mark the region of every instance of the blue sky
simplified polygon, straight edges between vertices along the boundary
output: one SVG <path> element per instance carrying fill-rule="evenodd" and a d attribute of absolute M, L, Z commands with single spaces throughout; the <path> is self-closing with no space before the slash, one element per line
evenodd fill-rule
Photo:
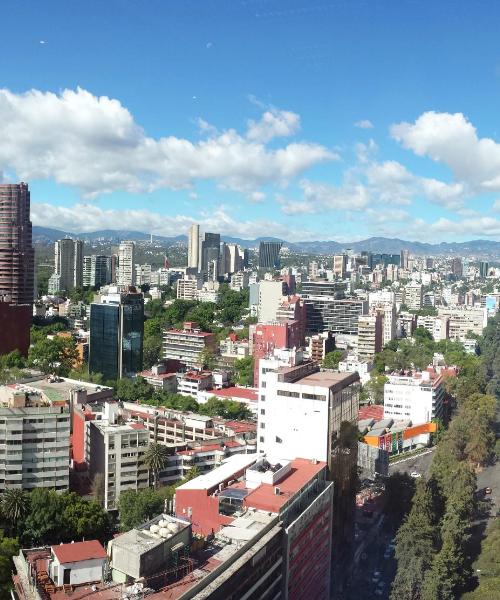
<path fill-rule="evenodd" d="M 496 1 L 442 0 L 195 0 L 17 1 L 3 4 L 0 46 L 0 175 L 6 181 L 22 179 L 31 183 L 33 223 L 77 232 L 108 228 L 125 228 L 168 235 L 182 234 L 193 221 L 207 229 L 248 238 L 273 234 L 289 240 L 312 239 L 356 240 L 375 235 L 434 241 L 500 237 L 500 37 L 498 33 L 500 6 Z"/>

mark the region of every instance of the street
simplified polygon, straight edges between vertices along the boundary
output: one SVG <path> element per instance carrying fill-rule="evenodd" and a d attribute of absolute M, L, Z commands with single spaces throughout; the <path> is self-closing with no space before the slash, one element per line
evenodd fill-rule
<path fill-rule="evenodd" d="M 420 454 L 410 458 L 403 458 L 400 462 L 389 464 L 389 476 L 397 472 L 402 473 L 409 473 L 416 472 L 420 474 L 425 478 L 428 478 L 429 472 L 433 457 L 433 448 L 428 451 L 428 452 Z"/>

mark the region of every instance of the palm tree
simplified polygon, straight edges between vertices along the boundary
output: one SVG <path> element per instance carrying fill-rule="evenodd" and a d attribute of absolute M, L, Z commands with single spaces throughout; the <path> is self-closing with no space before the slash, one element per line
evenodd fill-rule
<path fill-rule="evenodd" d="M 152 443 L 147 449 L 144 455 L 144 461 L 148 469 L 153 472 L 153 481 L 154 487 L 156 490 L 158 483 L 158 474 L 166 465 L 168 460 L 169 454 L 167 447 L 157 443 Z"/>
<path fill-rule="evenodd" d="M 17 525 L 18 523 L 25 515 L 28 511 L 29 498 L 25 492 L 21 489 L 8 489 L 3 494 L 1 498 L 1 511 L 5 519 L 12 524 L 14 530 Z"/>

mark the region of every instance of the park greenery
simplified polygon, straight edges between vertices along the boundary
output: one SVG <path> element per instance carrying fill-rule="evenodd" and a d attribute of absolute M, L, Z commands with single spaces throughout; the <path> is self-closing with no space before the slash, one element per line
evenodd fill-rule
<path fill-rule="evenodd" d="M 327 369 L 338 369 L 339 362 L 342 360 L 344 353 L 340 350 L 334 350 L 326 354 L 322 362 L 322 366 Z"/>
<path fill-rule="evenodd" d="M 420 352 L 441 351 L 445 356 L 445 361 L 460 366 L 459 376 L 448 381 L 449 391 L 455 395 L 457 407 L 448 429 L 441 434 L 432 462 L 429 480 L 418 480 L 408 515 L 402 508 L 397 516 L 402 523 L 396 537 L 396 556 L 398 567 L 392 589 L 391 600 L 453 600 L 469 590 L 473 581 L 470 545 L 473 525 L 481 510 L 476 493 L 476 472 L 492 461 L 495 454 L 494 426 L 496 418 L 500 377 L 500 315 L 490 321 L 479 341 L 480 356 L 466 355 L 454 342 L 436 343 L 423 334 L 418 334 L 412 345 L 419 345 Z M 401 357 L 393 356 L 407 351 L 406 364 L 415 362 L 418 358 L 409 347 L 400 349 L 399 344 L 385 351 L 378 365 L 401 364 Z M 492 549 L 498 550 L 498 525 L 494 525 L 492 532 L 483 543 L 484 565 L 494 561 Z M 389 490 L 396 487 L 401 499 L 403 489 L 407 499 L 414 484 L 402 475 L 388 479 Z M 486 595 L 493 582 L 484 580 L 485 595 L 469 595 L 470 599 L 496 597 Z M 497 561 L 496 570 L 491 566 L 491 578 L 499 575 Z M 393 502 L 386 510 L 398 511 L 398 506 Z M 388 492 L 389 502 L 393 493 Z"/>

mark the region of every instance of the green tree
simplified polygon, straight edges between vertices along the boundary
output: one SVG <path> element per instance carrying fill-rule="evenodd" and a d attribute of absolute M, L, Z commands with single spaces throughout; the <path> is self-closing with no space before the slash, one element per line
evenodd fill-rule
<path fill-rule="evenodd" d="M 253 357 L 249 356 L 241 359 L 236 359 L 233 366 L 235 375 L 235 382 L 240 385 L 245 386 L 249 386 L 253 385 L 253 381 L 254 361 Z"/>
<path fill-rule="evenodd" d="M 12 589 L 12 572 L 14 567 L 12 558 L 18 554 L 20 547 L 17 539 L 14 538 L 4 537 L 4 533 L 0 530 L 0 597 L 5 598 L 10 598 L 11 596 L 10 590 Z"/>
<path fill-rule="evenodd" d="M 78 354 L 76 348 L 76 344 L 73 338 L 56 336 L 52 339 L 46 338 L 36 342 L 29 350 L 29 355 L 28 359 L 30 364 L 44 373 L 53 373 L 63 376 L 67 376 L 78 359 Z"/>
<path fill-rule="evenodd" d="M 340 350 L 334 350 L 327 353 L 324 358 L 322 362 L 322 367 L 329 369 L 338 369 L 339 362 L 343 359 L 343 352 Z"/>
<path fill-rule="evenodd" d="M 36 488 L 30 492 L 30 510 L 25 520 L 22 535 L 23 539 L 30 545 L 45 545 L 52 544 L 65 539 L 65 524 L 62 518 L 62 509 L 61 498 L 54 490 L 50 490 L 46 488 Z"/>
<path fill-rule="evenodd" d="M 158 443 L 151 443 L 144 454 L 144 460 L 147 467 L 153 474 L 153 483 L 155 490 L 158 486 L 158 479 L 159 473 L 166 465 L 168 461 L 169 452 L 166 446 Z"/>
<path fill-rule="evenodd" d="M 26 493 L 20 489 L 7 489 L 3 494 L 1 498 L 1 512 L 13 532 L 16 532 L 18 524 L 24 519 L 29 509 L 29 499 Z"/>
<path fill-rule="evenodd" d="M 153 387 L 142 377 L 138 377 L 134 378 L 123 378 L 117 381 L 116 394 L 119 399 L 131 402 L 141 402 L 146 403 L 152 399 L 155 391 Z"/>
<path fill-rule="evenodd" d="M 129 490 L 121 492 L 118 502 L 118 506 L 121 531 L 128 531 L 146 521 L 163 512 L 164 506 L 164 499 L 158 491 L 150 488 L 139 490 Z"/>
<path fill-rule="evenodd" d="M 110 516 L 97 501 L 89 501 L 85 500 L 73 493 L 66 493 L 61 496 L 62 512 L 62 522 L 64 523 L 67 534 L 67 540 L 97 539 L 104 541 L 109 538 L 112 530 Z"/>

